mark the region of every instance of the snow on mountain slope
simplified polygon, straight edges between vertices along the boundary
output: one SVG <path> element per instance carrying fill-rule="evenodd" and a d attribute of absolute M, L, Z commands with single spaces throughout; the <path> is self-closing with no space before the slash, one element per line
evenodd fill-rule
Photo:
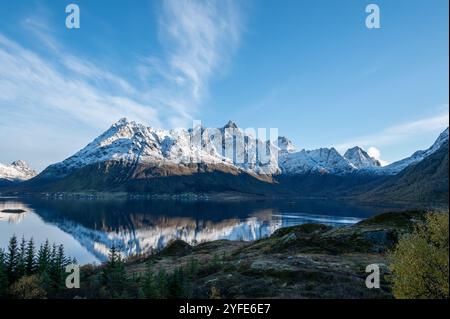
<path fill-rule="evenodd" d="M 280 154 L 280 165 L 283 173 L 288 174 L 322 173 L 343 174 L 350 173 L 357 168 L 353 165 L 333 148 L 321 148 L 316 150 L 304 150 L 294 153 Z"/>
<path fill-rule="evenodd" d="M 439 136 L 433 145 L 426 150 L 416 152 L 410 157 L 383 167 L 381 166 L 380 162 L 375 159 L 370 157 L 364 150 L 357 146 L 350 149 L 342 156 L 333 148 L 323 148 L 316 150 L 309 151 L 303 150 L 299 152 L 293 153 L 280 152 L 279 164 L 283 173 L 288 174 L 301 174 L 313 172 L 324 173 L 329 173 L 339 175 L 344 175 L 350 173 L 366 174 L 385 175 L 395 175 L 407 167 L 417 163 L 439 150 L 443 144 L 449 142 L 449 127 L 439 135 Z"/>
<path fill-rule="evenodd" d="M 122 118 L 96 139 L 74 155 L 59 163 L 51 165 L 43 172 L 42 177 L 63 177 L 80 168 L 90 164 L 107 161 L 122 161 L 132 163 L 165 165 L 163 164 L 175 164 L 179 165 L 195 163 L 220 164 L 234 166 L 248 172 L 259 174 L 275 174 L 279 172 L 277 157 L 278 148 L 272 143 L 268 144 L 247 134 L 230 121 L 227 125 L 220 129 L 206 129 L 199 127 L 187 130 L 182 129 L 160 130 L 145 126 Z M 261 153 L 257 155 L 258 150 L 269 149 L 268 155 L 261 157 Z M 233 148 L 234 141 L 242 143 Z M 231 145 L 226 152 L 225 145 Z M 238 151 L 233 155 L 234 149 Z M 244 139 L 248 143 L 243 143 Z"/>
<path fill-rule="evenodd" d="M 345 158 L 358 169 L 365 168 L 380 167 L 381 165 L 379 161 L 369 156 L 369 154 L 359 147 L 357 146 L 356 146 L 350 149 L 349 149 L 345 152 L 344 157 Z"/>
<path fill-rule="evenodd" d="M 404 169 L 409 166 L 417 163 L 439 150 L 444 143 L 449 143 L 449 128 L 447 127 L 439 136 L 431 147 L 425 150 L 421 150 L 417 151 L 409 157 L 393 163 L 384 167 L 382 171 L 386 174 L 393 175 L 397 174 Z"/>
<path fill-rule="evenodd" d="M 295 152 L 296 148 L 292 141 L 287 138 L 283 136 L 279 136 L 277 141 L 278 143 L 278 147 L 282 153 L 291 153 Z"/>
<path fill-rule="evenodd" d="M 5 165 L 0 163 L 0 179 L 5 179 L 11 181 L 22 181 L 27 180 L 35 176 L 36 176 L 36 172 L 32 169 L 22 160 L 19 160 L 14 162 L 9 165 Z"/>
<path fill-rule="evenodd" d="M 42 173 L 40 177 L 60 178 L 66 176 L 80 168 L 91 164 L 109 161 L 119 161 L 134 164 L 145 164 L 161 166 L 168 165 L 186 165 L 194 163 L 217 164 L 229 166 L 253 174 L 266 174 L 270 175 L 287 174 L 323 173 L 342 175 L 353 173 L 385 175 L 395 174 L 410 165 L 416 163 L 436 151 L 444 142 L 448 142 L 448 129 L 441 134 L 435 144 L 427 150 L 414 153 L 411 157 L 384 167 L 375 159 L 370 157 L 364 150 L 357 146 L 347 150 L 343 157 L 333 148 L 322 148 L 315 150 L 302 150 L 295 153 L 295 147 L 290 140 L 285 137 L 278 137 L 274 142 L 264 141 L 239 128 L 234 122 L 230 121 L 222 128 L 204 128 L 200 126 L 188 130 L 182 129 L 165 130 L 148 127 L 125 119 L 121 119 L 80 151 L 63 161 L 50 166 Z"/>

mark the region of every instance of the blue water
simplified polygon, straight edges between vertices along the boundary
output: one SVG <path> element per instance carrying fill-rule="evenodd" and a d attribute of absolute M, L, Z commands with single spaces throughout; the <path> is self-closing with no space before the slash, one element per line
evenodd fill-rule
<path fill-rule="evenodd" d="M 220 239 L 239 240 L 254 240 L 271 235 L 278 228 L 312 222 L 326 224 L 338 227 L 353 224 L 372 215 L 383 211 L 388 208 L 360 206 L 329 201 L 266 202 L 262 201 L 252 202 L 248 201 L 222 203 L 210 202 L 161 201 L 139 200 L 63 200 L 15 198 L 0 198 L 0 247 L 5 248 L 10 237 L 14 234 L 20 237 L 32 238 L 39 244 L 46 240 L 64 245 L 68 255 L 75 258 L 81 263 L 96 263 L 106 260 L 109 248 L 114 244 L 126 256 L 158 250 L 174 239 L 181 239 L 193 245 L 203 242 Z M 22 209 L 24 213 L 6 213 L 7 209 Z"/>

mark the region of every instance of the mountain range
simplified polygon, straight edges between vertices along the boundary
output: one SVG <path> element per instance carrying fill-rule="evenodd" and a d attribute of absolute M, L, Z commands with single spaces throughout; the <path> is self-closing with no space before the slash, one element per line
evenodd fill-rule
<path fill-rule="evenodd" d="M 414 183 L 426 185 L 430 180 L 448 179 L 448 171 L 433 171 L 430 167 L 439 162 L 445 164 L 445 150 L 448 146 L 448 127 L 430 148 L 416 152 L 409 157 L 384 167 L 359 146 L 348 149 L 342 156 L 335 148 L 324 148 L 298 151 L 287 137 L 279 137 L 273 141 L 259 139 L 251 132 L 241 129 L 232 120 L 221 128 L 206 128 L 199 126 L 188 130 L 182 129 L 165 130 L 152 128 L 126 119 L 121 119 L 80 151 L 61 162 L 49 166 L 37 175 L 20 160 L 9 166 L 0 165 L 0 180 L 17 181 L 27 180 L 16 187 L 14 191 L 41 192 L 115 192 L 163 194 L 229 192 L 267 196 L 363 196 L 359 190 L 365 189 L 365 195 L 372 194 L 374 198 L 383 194 L 382 189 L 388 190 L 391 197 L 398 193 L 407 198 L 405 192 L 411 193 Z M 428 191 L 423 200 L 433 200 L 433 192 Z M 444 195 L 446 189 L 439 186 Z M 445 193 L 448 199 L 448 185 Z"/>
<path fill-rule="evenodd" d="M 5 165 L 0 162 L 0 185 L 12 184 L 12 183 L 24 181 L 32 178 L 37 175 L 36 171 L 30 168 L 27 163 L 21 160 L 17 160 L 19 161 L 15 161 L 9 165 Z"/>

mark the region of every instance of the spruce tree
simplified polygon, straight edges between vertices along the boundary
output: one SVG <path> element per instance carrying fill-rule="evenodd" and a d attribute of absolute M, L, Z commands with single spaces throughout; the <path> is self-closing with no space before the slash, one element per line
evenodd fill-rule
<path fill-rule="evenodd" d="M 63 283 L 65 268 L 68 263 L 66 258 L 65 256 L 64 249 L 63 245 L 59 245 L 56 249 L 55 247 L 54 259 L 52 265 L 52 272 L 51 274 L 54 285 L 57 288 L 61 287 Z M 52 254 L 53 256 L 53 251 Z"/>
<path fill-rule="evenodd" d="M 28 242 L 26 250 L 25 263 L 25 271 L 28 276 L 34 274 L 36 269 L 35 250 L 34 241 L 32 237 Z"/>
<path fill-rule="evenodd" d="M 4 298 L 7 296 L 9 283 L 8 285 L 8 280 L 6 268 L 6 256 L 5 252 L 1 249 L 0 250 L 0 298 Z"/>
<path fill-rule="evenodd" d="M 40 282 L 41 280 L 42 287 L 45 291 L 49 291 L 52 286 L 52 281 L 50 276 L 51 256 L 51 250 L 50 245 L 47 239 L 43 245 L 42 243 L 38 252 L 37 261 L 37 266 Z"/>
<path fill-rule="evenodd" d="M 6 262 L 7 274 L 9 283 L 13 283 L 14 281 L 18 279 L 18 272 L 19 258 L 18 241 L 16 235 L 13 235 L 10 239 L 8 247 L 8 252 L 6 258 Z"/>
<path fill-rule="evenodd" d="M 52 246 L 50 254 L 50 268 L 54 268 L 56 264 L 57 251 L 57 247 L 55 243 L 53 243 Z"/>
<path fill-rule="evenodd" d="M 58 249 L 57 258 L 57 263 L 58 263 L 60 268 L 62 269 L 66 267 L 69 263 L 69 262 L 66 256 L 65 255 L 64 247 L 63 245 L 59 245 Z"/>
<path fill-rule="evenodd" d="M 38 261 L 38 272 L 41 273 L 45 272 L 48 273 L 50 266 L 51 261 L 50 258 L 51 253 L 50 249 L 50 245 L 48 240 L 47 239 L 43 245 L 42 243 L 38 252 L 37 263 Z"/>
<path fill-rule="evenodd" d="M 17 271 L 17 276 L 20 277 L 26 275 L 26 261 L 25 263 L 26 255 L 26 241 L 24 237 L 23 236 L 20 243 L 19 252 L 19 257 Z"/>
<path fill-rule="evenodd" d="M 122 259 L 114 244 L 110 250 L 108 263 L 104 269 L 103 276 L 104 283 L 112 295 L 113 298 L 118 298 L 122 296 L 124 292 L 123 288 L 126 284 L 127 280 L 124 265 Z"/>
<path fill-rule="evenodd" d="M 57 257 L 57 247 L 55 243 L 53 243 L 52 246 L 50 254 L 49 273 L 48 272 L 51 281 L 52 283 L 52 287 L 55 288 L 59 285 L 59 281 L 58 276 L 59 271 L 56 259 Z"/>
<path fill-rule="evenodd" d="M 116 265 L 118 261 L 119 257 L 119 255 L 117 251 L 117 249 L 114 244 L 110 249 L 109 256 L 108 265 L 111 269 L 115 268 Z"/>

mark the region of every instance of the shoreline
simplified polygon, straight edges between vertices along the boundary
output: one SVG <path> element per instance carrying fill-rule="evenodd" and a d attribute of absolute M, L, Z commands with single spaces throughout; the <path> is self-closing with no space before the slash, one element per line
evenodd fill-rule
<path fill-rule="evenodd" d="M 273 196 L 249 194 L 234 192 L 200 193 L 193 193 L 189 192 L 176 194 L 141 194 L 121 192 L 57 192 L 10 193 L 4 195 L 0 191 L 0 199 L 29 198 L 49 199 L 58 200 L 110 200 L 114 201 L 135 200 L 175 201 L 190 202 L 215 202 L 220 203 L 233 202 L 237 203 L 242 202 L 264 202 L 285 201 L 290 204 L 305 201 L 319 201 L 323 200 L 332 201 L 340 203 L 351 203 L 361 206 L 387 208 L 397 207 L 405 209 L 412 209 L 445 210 L 449 208 L 449 202 L 444 202 L 398 201 L 381 202 L 378 200 L 373 200 L 362 199 L 355 197 L 342 197 L 320 196 L 316 197 L 310 196 Z"/>

